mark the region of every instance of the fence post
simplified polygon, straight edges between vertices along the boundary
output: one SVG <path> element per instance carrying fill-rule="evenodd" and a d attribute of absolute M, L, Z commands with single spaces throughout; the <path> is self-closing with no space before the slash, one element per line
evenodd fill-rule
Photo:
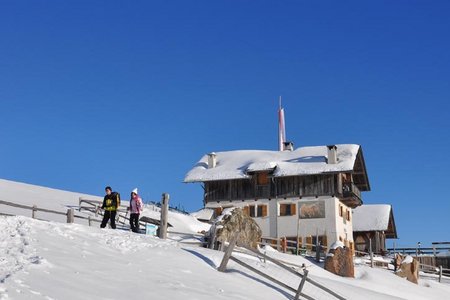
<path fill-rule="evenodd" d="M 317 262 L 320 262 L 321 244 L 320 246 L 319 240 L 317 235 L 316 238 L 316 258 L 315 258 Z"/>
<path fill-rule="evenodd" d="M 161 207 L 160 227 L 159 232 L 159 238 L 164 239 L 168 238 L 167 237 L 167 227 L 168 219 L 167 221 L 168 215 L 168 206 L 169 198 L 170 198 L 168 193 L 164 193 L 162 194 Z"/>
<path fill-rule="evenodd" d="M 300 298 L 301 292 L 306 281 L 307 276 L 308 274 L 308 270 L 305 269 L 304 272 L 304 274 L 297 291 L 294 299 L 297 300 L 301 299 Z"/>
<path fill-rule="evenodd" d="M 370 260 L 371 268 L 375 267 L 374 266 L 373 255 L 372 244 L 372 240 L 370 237 L 369 242 L 369 248 Z"/>
<path fill-rule="evenodd" d="M 92 217 L 88 216 L 88 226 L 91 226 L 91 218 Z"/>
<path fill-rule="evenodd" d="M 67 223 L 74 223 L 74 210 L 75 209 L 71 208 L 67 210 Z"/>
<path fill-rule="evenodd" d="M 37 206 L 35 205 L 33 205 L 32 210 L 32 218 L 35 219 L 36 217 L 36 212 Z"/>
<path fill-rule="evenodd" d="M 441 282 L 442 276 L 442 271 L 443 269 L 441 264 L 439 267 L 439 282 Z"/>
<path fill-rule="evenodd" d="M 218 269 L 218 271 L 223 272 L 226 270 L 226 266 L 232 254 L 233 249 L 236 244 L 239 234 L 239 232 L 236 232 L 232 237 L 226 250 L 224 256 L 220 265 Z"/>

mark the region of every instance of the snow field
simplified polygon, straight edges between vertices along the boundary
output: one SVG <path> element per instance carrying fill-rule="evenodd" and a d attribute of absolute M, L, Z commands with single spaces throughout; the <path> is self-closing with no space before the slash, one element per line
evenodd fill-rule
<path fill-rule="evenodd" d="M 221 273 L 216 270 L 222 259 L 224 253 L 203 248 L 186 246 L 170 240 L 164 241 L 154 237 L 135 234 L 121 230 L 100 229 L 81 225 L 39 221 L 24 217 L 2 217 L 0 221 L 0 299 L 125 299 L 129 297 L 151 299 L 292 299 L 292 294 L 230 260 L 226 273 Z M 309 271 L 309 277 L 337 292 L 348 299 L 450 299 L 450 285 L 438 283 L 434 280 L 420 280 L 420 285 L 415 285 L 383 269 L 374 269 L 364 266 L 356 266 L 356 278 L 344 278 L 331 274 L 303 257 L 284 254 L 267 249 L 266 253 L 270 256 L 288 263 L 296 270 L 304 263 Z M 276 266 L 259 258 L 245 254 L 234 254 L 247 263 L 295 288 L 299 285 L 300 278 L 287 272 Z M 332 297 L 307 283 L 304 292 L 316 299 L 333 299 Z"/>

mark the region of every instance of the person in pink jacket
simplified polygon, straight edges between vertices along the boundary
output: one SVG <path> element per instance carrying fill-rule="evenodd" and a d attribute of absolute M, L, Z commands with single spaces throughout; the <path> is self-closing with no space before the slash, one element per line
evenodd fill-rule
<path fill-rule="evenodd" d="M 133 232 L 139 233 L 139 216 L 143 209 L 143 203 L 141 198 L 139 197 L 137 188 L 136 188 L 131 192 L 131 196 L 130 203 L 128 210 L 130 211 L 130 227 Z"/>

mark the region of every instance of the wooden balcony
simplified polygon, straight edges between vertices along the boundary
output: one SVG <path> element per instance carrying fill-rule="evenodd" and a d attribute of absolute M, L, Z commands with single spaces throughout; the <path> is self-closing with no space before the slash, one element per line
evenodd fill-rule
<path fill-rule="evenodd" d="M 362 205 L 363 201 L 362 203 L 361 193 L 359 189 L 354 183 L 350 182 L 348 183 L 343 183 L 342 186 L 342 193 L 339 198 L 343 203 L 352 208 L 356 208 L 358 206 Z"/>

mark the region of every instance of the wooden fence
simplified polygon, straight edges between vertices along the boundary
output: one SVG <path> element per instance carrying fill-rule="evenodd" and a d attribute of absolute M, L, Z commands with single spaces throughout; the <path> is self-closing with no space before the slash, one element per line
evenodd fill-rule
<path fill-rule="evenodd" d="M 269 261 L 286 271 L 300 278 L 300 282 L 297 288 L 294 288 L 283 282 L 251 266 L 235 256 L 232 255 L 235 248 L 239 233 L 233 234 L 233 236 L 225 252 L 221 263 L 217 271 L 223 272 L 225 271 L 229 260 L 231 260 L 243 267 L 253 272 L 279 286 L 295 294 L 295 299 L 297 300 L 301 297 L 310 300 L 314 299 L 312 297 L 305 294 L 303 290 L 305 283 L 308 283 L 337 299 L 344 300 L 346 299 L 330 289 L 308 277 L 308 271 L 303 267 L 303 274 L 300 273 L 278 260 L 250 248 L 242 247 L 249 252 L 246 253 L 258 258 L 262 256 L 265 261 Z"/>
<path fill-rule="evenodd" d="M 290 253 L 296 255 L 301 255 L 305 256 L 307 255 L 314 256 L 318 262 L 325 257 L 328 247 L 324 246 L 319 243 L 314 244 L 308 243 L 301 243 L 300 241 L 296 241 L 283 238 L 276 238 L 262 237 L 259 244 L 262 246 L 268 246 L 275 247 L 279 251 L 285 253 Z"/>
<path fill-rule="evenodd" d="M 31 217 L 37 220 L 37 212 L 40 212 L 66 216 L 67 223 L 74 223 L 75 219 L 87 220 L 88 226 L 92 226 L 93 222 L 100 223 L 102 222 L 96 218 L 103 216 L 103 212 L 100 208 L 103 201 L 85 199 L 80 196 L 78 210 L 80 212 L 84 210 L 93 213 L 95 217 L 87 216 L 87 217 L 74 214 L 74 208 L 70 208 L 65 212 L 42 208 L 40 208 L 35 205 L 30 206 L 6 201 L 0 200 L 0 205 L 8 206 L 32 211 L 31 212 Z M 182 239 L 177 241 L 183 244 L 198 245 L 202 246 L 205 244 L 204 239 L 204 234 L 199 234 L 187 233 L 172 231 L 168 231 L 168 233 L 180 236 Z M 130 220 L 128 216 L 127 206 L 120 206 L 115 220 L 123 225 Z M 140 220 L 139 225 L 145 228 L 147 223 Z M 15 214 L 4 213 L 0 212 L 0 215 L 15 216 Z M 190 239 L 198 240 L 196 241 L 184 241 Z M 44 221 L 49 221 L 44 219 L 38 219 Z"/>
<path fill-rule="evenodd" d="M 74 210 L 73 208 L 69 208 L 66 212 L 64 212 L 53 210 L 42 208 L 40 208 L 35 205 L 30 206 L 6 201 L 0 200 L 0 205 L 3 205 L 27 210 L 31 210 L 31 216 L 33 219 L 37 219 L 37 212 L 41 212 L 53 214 L 66 216 L 67 220 L 67 223 L 74 223 L 74 219 L 83 219 L 88 221 L 90 227 L 92 222 L 100 222 L 97 220 L 93 219 L 89 216 L 87 217 L 76 215 L 74 214 Z"/>
<path fill-rule="evenodd" d="M 440 282 L 444 279 L 450 280 L 450 269 L 445 268 L 441 265 L 437 266 L 433 264 L 427 263 L 429 264 L 423 262 L 435 262 L 429 259 L 434 257 L 424 256 L 411 256 L 419 262 L 419 271 L 420 271 L 426 274 L 432 274 L 436 276 Z M 384 260 L 380 260 L 375 257 L 374 259 L 374 255 L 370 253 L 359 251 L 355 251 L 358 256 L 363 256 L 370 257 L 365 260 L 361 257 L 364 263 L 369 265 L 373 268 L 374 267 L 389 269 L 389 264 L 393 264 L 393 262 L 388 262 Z M 422 275 L 422 277 L 428 277 L 428 276 Z"/>

